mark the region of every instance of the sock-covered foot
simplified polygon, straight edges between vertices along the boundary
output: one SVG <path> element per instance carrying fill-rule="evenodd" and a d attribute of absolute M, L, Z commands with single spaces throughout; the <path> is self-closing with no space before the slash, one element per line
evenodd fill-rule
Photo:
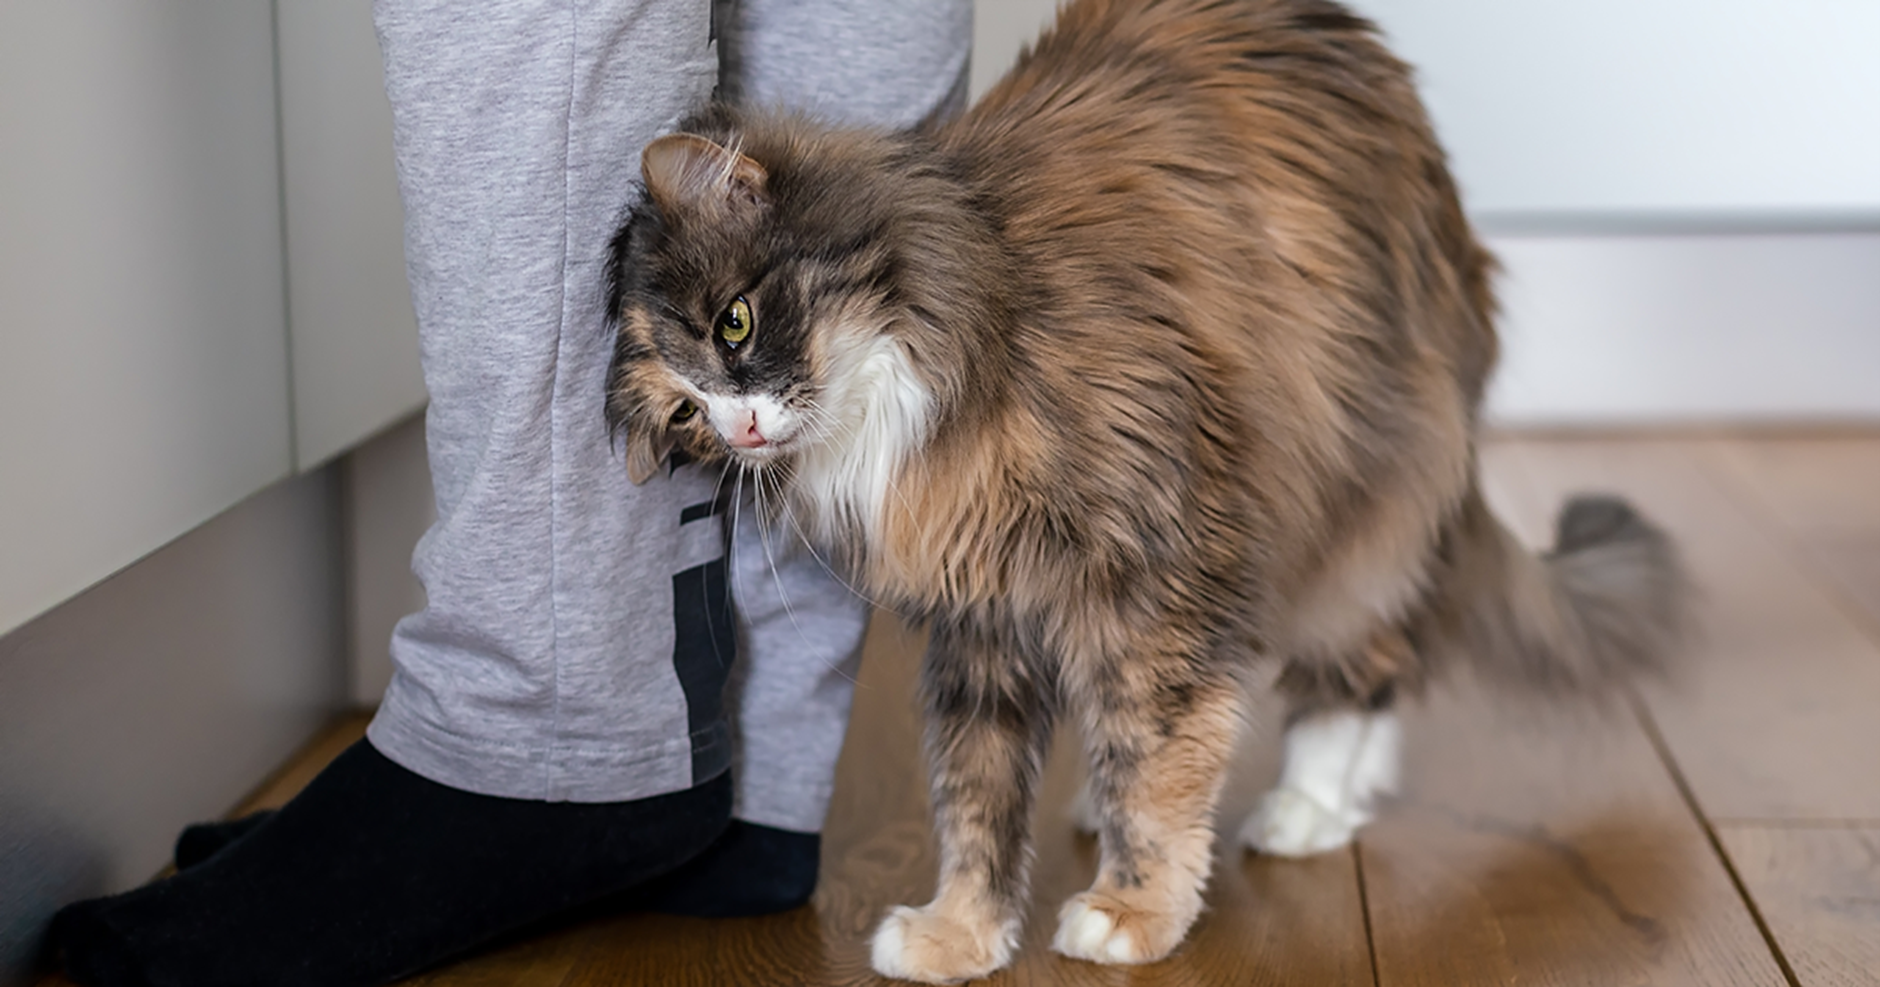
<path fill-rule="evenodd" d="M 188 870 L 207 860 L 226 847 L 252 832 L 275 816 L 275 810 L 263 810 L 233 820 L 189 825 L 180 834 L 173 851 L 174 867 L 179 871 Z"/>
<path fill-rule="evenodd" d="M 633 896 L 639 907 L 663 913 L 708 917 L 752 916 L 785 911 L 805 904 L 815 889 L 820 861 L 820 834 L 784 830 L 734 819 L 720 839 L 691 862 L 655 881 Z"/>
<path fill-rule="evenodd" d="M 734 819 L 717 841 L 687 864 L 629 894 L 621 907 L 700 917 L 735 917 L 761 915 L 790 910 L 806 903 L 816 887 L 820 860 L 820 834 L 785 830 Z M 179 837 L 175 851 L 175 866 L 179 871 L 191 869 L 260 827 L 275 815 L 266 809 L 234 820 L 191 825 Z"/>
<path fill-rule="evenodd" d="M 234 987 L 265 983 L 285 987 L 369 987 L 417 971 L 515 928 L 648 881 L 699 855 L 725 829 L 732 799 L 728 775 L 678 793 L 624 803 L 556 803 L 484 797 L 431 782 L 394 764 L 363 741 L 349 749 L 280 812 L 176 876 L 122 895 L 70 905 L 55 920 L 52 936 L 69 977 L 86 987 Z"/>

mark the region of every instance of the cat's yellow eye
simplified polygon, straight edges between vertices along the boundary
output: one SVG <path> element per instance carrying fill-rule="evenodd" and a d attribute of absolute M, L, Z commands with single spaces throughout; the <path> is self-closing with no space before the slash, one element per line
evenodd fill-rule
<path fill-rule="evenodd" d="M 716 329 L 718 334 L 728 347 L 735 348 L 749 338 L 754 328 L 754 318 L 750 305 L 744 297 L 738 296 L 716 320 Z"/>
<path fill-rule="evenodd" d="M 693 402 L 687 400 L 682 402 L 678 409 L 672 414 L 670 421 L 675 424 L 688 421 L 696 415 L 698 408 Z"/>

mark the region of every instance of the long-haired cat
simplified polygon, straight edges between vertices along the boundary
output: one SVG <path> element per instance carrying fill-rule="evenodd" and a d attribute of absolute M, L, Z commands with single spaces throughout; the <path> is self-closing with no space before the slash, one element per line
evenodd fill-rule
<path fill-rule="evenodd" d="M 1496 353 L 1489 257 L 1473 237 L 1409 76 L 1367 23 L 1327 0 L 1077 0 L 1003 81 L 961 118 L 902 133 L 839 129 L 800 119 L 714 108 L 644 151 L 645 198 L 615 242 L 616 355 L 607 407 L 637 482 L 679 451 L 696 459 L 734 458 L 783 493 L 777 519 L 841 561 L 864 593 L 932 628 L 921 684 L 942 870 L 932 903 L 891 912 L 873 939 L 874 966 L 888 976 L 939 983 L 984 975 L 1009 962 L 1026 902 L 1031 804 L 1054 720 L 1078 725 L 1088 763 L 1085 812 L 1102 839 L 1096 883 L 1063 906 L 1053 948 L 1098 963 L 1141 963 L 1168 955 L 1197 916 L 1209 871 L 1213 811 L 1242 720 L 1250 668 L 1273 661 L 1292 706 L 1284 777 L 1241 832 L 1259 850 L 1300 855 L 1345 844 L 1396 775 L 1395 698 L 1459 655 L 1489 673 L 1563 692 L 1592 692 L 1660 664 L 1677 631 L 1681 580 L 1667 539 L 1619 500 L 1585 497 L 1566 506 L 1551 554 L 1527 554 L 1486 510 L 1475 479 L 1476 412 Z"/>

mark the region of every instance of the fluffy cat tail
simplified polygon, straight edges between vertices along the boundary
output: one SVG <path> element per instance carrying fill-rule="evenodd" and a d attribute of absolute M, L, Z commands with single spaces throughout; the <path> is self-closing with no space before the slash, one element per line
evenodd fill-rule
<path fill-rule="evenodd" d="M 1471 492 L 1451 533 L 1447 577 L 1432 612 L 1435 642 L 1492 680 L 1554 695 L 1608 697 L 1632 679 L 1664 676 L 1680 653 L 1690 625 L 1691 585 L 1670 537 L 1620 497 L 1582 494 L 1568 501 L 1557 518 L 1554 548 L 1538 556 L 1521 545 L 1492 514 L 1478 492 Z"/>

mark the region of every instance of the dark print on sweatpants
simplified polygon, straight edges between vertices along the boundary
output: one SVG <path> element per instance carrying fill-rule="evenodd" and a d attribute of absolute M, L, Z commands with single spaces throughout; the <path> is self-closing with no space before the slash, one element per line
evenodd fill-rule
<path fill-rule="evenodd" d="M 675 644 L 673 658 L 675 671 L 686 698 L 692 749 L 692 777 L 694 785 L 712 777 L 729 767 L 730 737 L 723 710 L 723 695 L 729 674 L 737 655 L 736 635 L 729 592 L 725 555 L 673 575 Z M 726 503 L 722 498 L 687 506 L 681 514 L 681 524 L 720 524 Z"/>

